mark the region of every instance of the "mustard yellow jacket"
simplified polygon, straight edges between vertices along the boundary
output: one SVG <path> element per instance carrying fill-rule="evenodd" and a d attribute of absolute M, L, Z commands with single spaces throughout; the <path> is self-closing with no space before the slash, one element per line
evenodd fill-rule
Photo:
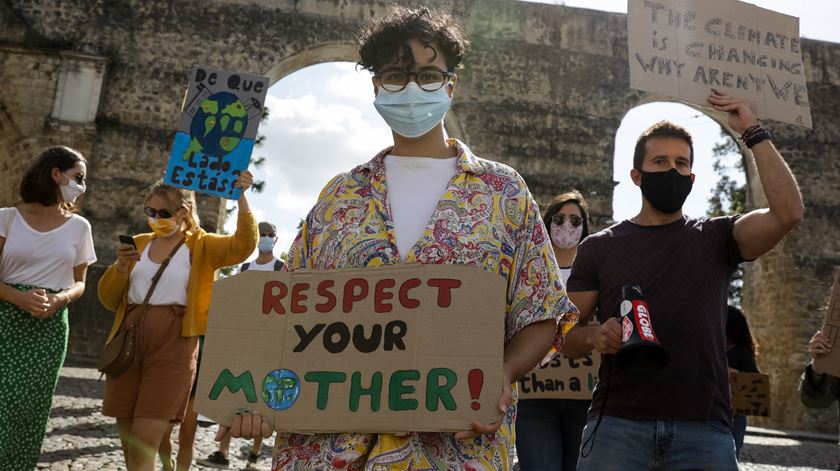
<path fill-rule="evenodd" d="M 254 251 L 258 240 L 257 223 L 252 213 L 239 213 L 235 233 L 231 235 L 223 235 L 208 233 L 201 229 L 186 234 L 185 244 L 191 252 L 191 266 L 187 294 L 187 303 L 181 335 L 185 337 L 205 334 L 212 290 L 212 285 L 216 278 L 216 273 L 219 268 L 241 263 Z M 107 269 L 99 282 L 98 295 L 101 302 L 108 310 L 116 311 L 115 320 L 108 338 L 108 342 L 115 336 L 124 316 L 128 303 L 129 276 L 134 264 L 123 274 L 116 270 L 116 263 Z M 145 247 L 155 236 L 151 232 L 134 236 L 138 251 L 142 252 Z"/>

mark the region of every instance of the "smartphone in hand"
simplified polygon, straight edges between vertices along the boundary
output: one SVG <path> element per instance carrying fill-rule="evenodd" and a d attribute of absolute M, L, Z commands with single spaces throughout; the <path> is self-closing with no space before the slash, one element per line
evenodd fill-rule
<path fill-rule="evenodd" d="M 131 246 L 132 247 L 137 251 L 137 247 L 133 237 L 132 237 L 128 235 L 118 235 L 120 243 Z"/>

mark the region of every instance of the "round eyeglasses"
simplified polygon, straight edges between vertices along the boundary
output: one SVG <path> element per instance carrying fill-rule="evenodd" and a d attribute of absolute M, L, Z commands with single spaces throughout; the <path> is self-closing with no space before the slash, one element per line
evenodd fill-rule
<path fill-rule="evenodd" d="M 374 75 L 382 88 L 390 92 L 397 92 L 403 90 L 408 84 L 412 76 L 415 77 L 415 81 L 422 90 L 430 92 L 439 90 L 445 85 L 449 83 L 455 74 L 435 68 L 428 68 L 413 72 L 409 72 L 399 69 L 392 69 L 386 70 L 379 74 Z"/>
<path fill-rule="evenodd" d="M 567 216 L 561 213 L 557 213 L 551 218 L 551 222 L 559 226 L 564 224 Z M 573 227 L 579 227 L 583 223 L 583 219 L 579 216 L 575 215 L 569 215 L 568 218 Z"/>

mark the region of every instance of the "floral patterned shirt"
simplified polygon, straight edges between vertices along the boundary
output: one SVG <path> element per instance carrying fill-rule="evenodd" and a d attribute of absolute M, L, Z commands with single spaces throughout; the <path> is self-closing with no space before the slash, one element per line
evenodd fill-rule
<path fill-rule="evenodd" d="M 577 310 L 567 297 L 537 205 L 521 176 L 508 166 L 475 157 L 464 144 L 453 139 L 448 144 L 458 149 L 457 172 L 440 200 L 421 237 L 405 257 L 398 253 L 386 187 L 384 158 L 391 149 L 384 150 L 370 161 L 332 179 L 322 192 L 290 250 L 286 270 L 305 269 L 324 270 L 380 266 L 403 263 L 472 265 L 503 276 L 507 281 L 505 328 L 505 343 L 528 324 L 555 318 L 562 325 L 556 337 L 555 348 L 561 348 L 564 333 L 577 321 Z M 371 470 L 503 470 L 511 467 L 511 450 L 515 441 L 513 427 L 516 407 L 510 407 L 499 430 L 495 434 L 457 441 L 452 433 L 410 433 L 405 436 L 388 434 L 343 433 L 310 435 L 283 433 L 277 436 L 272 470 L 327 470 L 334 469 Z"/>

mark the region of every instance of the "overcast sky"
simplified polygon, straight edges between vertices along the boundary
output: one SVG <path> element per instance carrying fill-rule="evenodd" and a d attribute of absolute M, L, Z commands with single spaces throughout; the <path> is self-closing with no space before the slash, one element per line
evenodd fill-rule
<path fill-rule="evenodd" d="M 296 234 L 298 224 L 315 202 L 319 192 L 331 177 L 368 160 L 380 150 L 392 143 L 391 133 L 372 105 L 373 95 L 369 72 L 356 72 L 353 63 L 324 63 L 300 70 L 282 79 L 271 87 L 266 103 L 271 117 L 261 125 L 260 132 L 267 137 L 265 145 L 254 153 L 267 159 L 262 168 L 252 169 L 257 179 L 268 181 L 263 194 L 248 194 L 257 220 L 269 220 L 277 225 L 279 239 L 274 253 L 287 250 Z M 632 217 L 640 207 L 639 191 L 629 180 L 632 149 L 638 135 L 651 124 L 666 118 L 685 126 L 694 136 L 696 160 L 694 171 L 697 175 L 694 188 L 685 205 L 686 214 L 697 216 L 704 215 L 708 206 L 707 201 L 717 178 L 711 168 L 711 148 L 720 138 L 720 127 L 707 116 L 688 106 L 671 103 L 655 103 L 637 107 L 626 114 L 617 133 L 614 178 L 619 184 L 615 187 L 613 217 L 616 221 Z M 801 36 L 840 43 L 840 33 L 835 23 L 840 14 L 840 0 L 764 0 L 752 2 L 759 6 L 799 17 Z M 605 10 L 626 13 L 626 0 L 548 1 L 542 2 Z M 235 218 L 230 218 L 227 227 L 230 232 L 234 229 Z"/>

